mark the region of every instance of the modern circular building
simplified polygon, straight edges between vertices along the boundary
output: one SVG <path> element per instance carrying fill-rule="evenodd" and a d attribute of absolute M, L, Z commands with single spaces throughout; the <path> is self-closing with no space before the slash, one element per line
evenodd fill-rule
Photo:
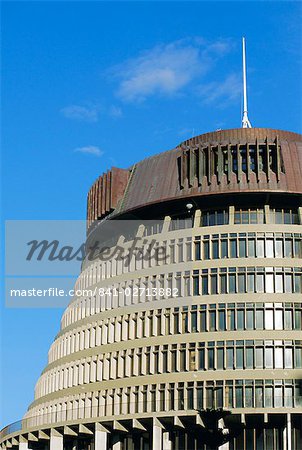
<path fill-rule="evenodd" d="M 60 331 L 49 350 L 48 364 L 37 382 L 34 399 L 23 420 L 1 430 L 2 449 L 97 450 L 205 450 L 220 448 L 226 450 L 302 450 L 302 206 L 302 136 L 293 132 L 256 128 L 213 131 L 190 139 L 174 149 L 142 160 L 128 169 L 113 168 L 98 178 L 88 193 L 87 232 L 87 255 L 76 285 L 77 294 L 64 312 Z"/>

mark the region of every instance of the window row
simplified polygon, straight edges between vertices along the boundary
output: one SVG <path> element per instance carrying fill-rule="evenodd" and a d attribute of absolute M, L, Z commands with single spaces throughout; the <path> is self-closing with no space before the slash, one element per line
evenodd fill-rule
<path fill-rule="evenodd" d="M 164 335 L 204 332 L 247 330 L 302 330 L 302 304 L 298 303 L 219 303 L 217 304 L 184 306 L 171 309 L 157 309 L 138 312 L 101 321 L 99 323 L 86 328 L 82 328 L 65 334 L 54 341 L 49 352 L 49 359 L 50 363 L 69 354 L 97 346 L 118 342 Z"/>
<path fill-rule="evenodd" d="M 96 357 L 73 362 L 63 367 L 57 367 L 43 374 L 39 381 L 36 393 L 39 397 L 66 388 L 101 381 L 112 380 L 137 376 L 156 375 L 177 372 L 213 370 L 264 369 L 302 369 L 302 341 L 276 341 L 250 340 L 248 341 L 215 341 L 184 344 L 176 344 L 159 346 L 134 348 L 110 353 L 100 354 Z"/>
<path fill-rule="evenodd" d="M 302 239 L 298 233 L 296 237 L 288 236 L 284 237 L 281 233 L 274 236 L 273 233 L 262 234 L 250 233 L 232 233 L 228 234 L 214 235 L 205 235 L 202 240 L 200 236 L 195 238 L 195 260 L 234 258 L 302 258 Z"/>
<path fill-rule="evenodd" d="M 302 290 L 302 279 L 301 268 L 245 267 L 228 267 L 230 268 L 208 269 L 162 274 L 140 278 L 136 281 L 124 282 L 95 290 L 97 294 L 94 298 L 95 289 L 90 289 L 85 298 L 80 297 L 70 305 L 63 317 L 62 326 L 64 327 L 85 317 L 105 310 L 142 303 L 170 298 L 206 295 L 257 293 L 295 293 L 300 294 Z"/>
<path fill-rule="evenodd" d="M 85 417 L 102 417 L 115 415 L 136 414 L 159 411 L 197 410 L 217 408 L 231 409 L 236 408 L 288 408 L 301 407 L 302 403 L 300 384 L 293 380 L 238 380 L 231 380 L 211 382 L 185 382 L 145 385 L 122 388 L 111 389 L 84 396 L 79 396 L 63 402 L 42 407 L 38 407 L 31 413 L 36 424 L 54 422 L 79 419 Z"/>

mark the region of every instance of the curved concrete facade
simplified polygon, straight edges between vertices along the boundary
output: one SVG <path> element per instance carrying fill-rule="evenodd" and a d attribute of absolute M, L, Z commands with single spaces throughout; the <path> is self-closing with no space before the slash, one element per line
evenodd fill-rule
<path fill-rule="evenodd" d="M 22 422 L 1 431 L 2 448 L 66 450 L 191 450 L 217 448 L 232 450 L 300 450 L 302 446 L 302 225 L 302 137 L 294 133 L 265 129 L 238 129 L 205 134 L 189 140 L 175 149 L 139 162 L 129 169 L 113 169 L 98 179 L 88 194 L 88 246 L 99 239 L 106 224 L 117 228 L 115 245 L 119 244 L 130 253 L 134 245 L 143 240 L 145 249 L 152 242 L 164 252 L 154 252 L 154 257 L 143 259 L 137 254 L 128 262 L 114 257 L 106 261 L 86 259 L 76 285 L 85 294 L 74 298 L 63 314 L 60 331 L 49 350 L 47 366 L 37 382 L 34 400 Z M 217 433 L 226 438 L 218 442 L 209 437 L 209 415 L 218 413 Z M 124 232 L 128 219 L 135 225 L 131 232 Z"/>

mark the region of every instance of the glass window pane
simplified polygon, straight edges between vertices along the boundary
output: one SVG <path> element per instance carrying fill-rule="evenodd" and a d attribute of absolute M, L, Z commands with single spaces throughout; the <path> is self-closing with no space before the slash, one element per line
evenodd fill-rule
<path fill-rule="evenodd" d="M 246 291 L 246 281 L 245 274 L 239 274 L 238 277 L 238 292 L 241 293 L 245 293 Z"/>
<path fill-rule="evenodd" d="M 264 239 L 257 239 L 257 257 L 259 257 L 263 258 L 264 256 Z"/>
<path fill-rule="evenodd" d="M 228 243 L 226 239 L 223 239 L 221 242 L 221 258 L 227 258 L 228 256 Z"/>
<path fill-rule="evenodd" d="M 219 258 L 219 242 L 220 241 L 216 240 L 212 242 L 212 258 L 215 259 Z"/>
<path fill-rule="evenodd" d="M 256 254 L 256 250 L 255 239 L 248 239 L 248 256 L 251 257 L 255 257 Z"/>
<path fill-rule="evenodd" d="M 212 331 L 216 331 L 216 311 L 210 311 L 209 316 L 209 330 Z"/>
<path fill-rule="evenodd" d="M 265 292 L 270 293 L 274 293 L 274 274 L 268 274 L 267 272 L 266 277 L 266 287 Z"/>
<path fill-rule="evenodd" d="M 230 242 L 230 257 L 233 258 L 237 258 L 237 240 L 235 239 L 231 239 Z"/>
<path fill-rule="evenodd" d="M 260 273 L 257 273 L 256 276 L 256 292 L 259 293 L 263 293 L 264 291 L 264 274 Z"/>
<path fill-rule="evenodd" d="M 227 348 L 227 368 L 233 368 L 234 366 L 234 349 L 232 348 Z"/>
<path fill-rule="evenodd" d="M 246 349 L 246 368 L 253 368 L 254 366 L 254 360 L 253 347 L 249 347 L 247 348 Z"/>
<path fill-rule="evenodd" d="M 208 369 L 214 369 L 214 349 L 208 349 Z"/>
<path fill-rule="evenodd" d="M 234 274 L 230 274 L 229 277 L 229 293 L 235 293 L 236 291 L 236 275 Z"/>
<path fill-rule="evenodd" d="M 239 239 L 239 257 L 244 258 L 246 257 L 246 240 L 244 239 Z"/>
<path fill-rule="evenodd" d="M 219 330 L 224 331 L 226 330 L 226 326 L 225 311 L 219 311 Z"/>
<path fill-rule="evenodd" d="M 273 349 L 272 347 L 269 347 L 265 348 L 265 368 L 273 368 Z"/>
<path fill-rule="evenodd" d="M 279 347 L 275 348 L 275 368 L 283 368 L 283 348 Z"/>
<path fill-rule="evenodd" d="M 275 244 L 275 257 L 280 258 L 284 257 L 283 256 L 283 240 L 281 239 L 276 239 Z"/>
<path fill-rule="evenodd" d="M 255 292 L 255 274 L 248 273 L 247 276 L 247 291 L 250 292 Z"/>
<path fill-rule="evenodd" d="M 246 315 L 246 327 L 249 331 L 250 330 L 254 329 L 254 310 L 247 310 Z"/>
<path fill-rule="evenodd" d="M 278 293 L 283 293 L 283 274 L 275 274 L 275 292 Z"/>
<path fill-rule="evenodd" d="M 211 294 L 217 294 L 218 292 L 218 286 L 217 279 L 217 275 L 211 275 Z"/>
<path fill-rule="evenodd" d="M 275 257 L 274 256 L 274 243 L 273 239 L 266 239 L 265 243 L 266 257 L 271 258 Z"/>
<path fill-rule="evenodd" d="M 283 256 L 291 258 L 293 256 L 292 249 L 292 240 L 290 239 L 286 239 L 285 242 L 285 255 Z"/>
<path fill-rule="evenodd" d="M 263 329 L 264 323 L 264 311 L 262 310 L 256 310 L 256 329 Z"/>
<path fill-rule="evenodd" d="M 243 368 L 243 348 L 236 348 L 236 364 L 235 368 Z"/>
<path fill-rule="evenodd" d="M 227 293 L 227 275 L 225 274 L 221 274 L 220 277 L 220 293 L 223 294 Z"/>
<path fill-rule="evenodd" d="M 273 309 L 266 309 L 265 312 L 265 329 L 270 330 L 274 329 L 274 325 L 273 318 L 274 320 L 273 313 Z"/>
<path fill-rule="evenodd" d="M 261 347 L 257 347 L 255 350 L 255 367 L 258 368 L 263 368 L 263 359 L 264 361 L 263 354 L 263 348 Z"/>
<path fill-rule="evenodd" d="M 237 330 L 243 330 L 244 328 L 244 310 L 237 310 Z"/>
<path fill-rule="evenodd" d="M 286 347 L 285 350 L 285 368 L 293 368 L 293 352 L 291 347 Z"/>
<path fill-rule="evenodd" d="M 275 310 L 275 329 L 280 330 L 284 329 L 283 328 L 283 310 L 279 309 Z"/>
<path fill-rule="evenodd" d="M 269 386 L 266 386 L 265 389 L 265 407 L 272 407 L 273 405 L 273 388 Z"/>
<path fill-rule="evenodd" d="M 218 348 L 217 351 L 217 369 L 223 369 L 224 367 L 224 349 L 222 348 Z"/>
<path fill-rule="evenodd" d="M 204 241 L 203 246 L 203 258 L 206 259 L 210 259 L 209 245 L 209 241 Z"/>

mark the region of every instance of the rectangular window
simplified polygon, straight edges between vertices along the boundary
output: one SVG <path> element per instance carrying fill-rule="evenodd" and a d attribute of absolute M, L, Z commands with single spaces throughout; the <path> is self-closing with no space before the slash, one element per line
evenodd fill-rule
<path fill-rule="evenodd" d="M 254 310 L 252 309 L 250 309 L 246 311 L 246 327 L 249 331 L 250 330 L 254 329 Z"/>
<path fill-rule="evenodd" d="M 216 311 L 210 311 L 209 314 L 209 331 L 216 331 Z"/>
<path fill-rule="evenodd" d="M 199 349 L 198 352 L 198 369 L 200 370 L 204 370 L 205 368 L 205 353 L 204 349 Z"/>
<path fill-rule="evenodd" d="M 273 405 L 273 388 L 269 386 L 265 386 L 265 407 L 272 407 Z"/>
<path fill-rule="evenodd" d="M 283 256 L 283 240 L 281 239 L 276 239 L 275 244 L 275 257 L 278 258 L 282 258 Z"/>
<path fill-rule="evenodd" d="M 275 274 L 275 292 L 278 293 L 283 293 L 283 274 L 277 274 L 279 273 Z"/>
<path fill-rule="evenodd" d="M 243 330 L 244 328 L 244 310 L 237 310 L 237 330 Z"/>
<path fill-rule="evenodd" d="M 248 239 L 248 256 L 251 257 L 255 257 L 256 253 L 256 250 L 255 239 Z"/>
<path fill-rule="evenodd" d="M 256 310 L 256 329 L 258 329 L 260 330 L 264 328 L 264 311 L 262 310 Z"/>
<path fill-rule="evenodd" d="M 222 348 L 218 348 L 217 351 L 217 369 L 223 369 L 224 367 L 224 349 Z"/>
<path fill-rule="evenodd" d="M 239 239 L 239 257 L 241 258 L 245 258 L 246 256 L 246 240 L 244 239 Z"/>
<path fill-rule="evenodd" d="M 230 242 L 230 257 L 233 258 L 237 258 L 237 240 L 235 239 L 231 239 Z"/>
<path fill-rule="evenodd" d="M 273 309 L 266 309 L 265 312 L 265 329 L 268 330 L 273 330 L 274 328 L 274 320 L 273 322 L 274 316 L 273 318 L 274 314 L 272 313 L 274 313 Z"/>
<path fill-rule="evenodd" d="M 202 294 L 204 295 L 208 295 L 208 276 L 206 275 L 204 276 L 202 276 Z"/>
<path fill-rule="evenodd" d="M 283 369 L 283 348 L 281 347 L 276 347 L 275 350 L 275 368 L 278 369 Z"/>
<path fill-rule="evenodd" d="M 214 295 L 212 294 L 217 294 L 218 292 L 218 291 L 217 274 L 213 275 L 211 275 L 211 294 Z"/>
<path fill-rule="evenodd" d="M 225 312 L 224 310 L 220 310 L 218 313 L 219 321 L 219 330 L 221 331 L 225 331 L 226 329 L 226 323 Z"/>
<path fill-rule="evenodd" d="M 211 348 L 209 349 L 208 350 L 208 368 L 209 370 L 214 369 L 214 350 L 215 349 Z"/>
<path fill-rule="evenodd" d="M 244 349 L 242 348 L 236 348 L 236 363 L 235 368 L 238 369 L 242 369 L 243 367 L 243 353 Z"/>
<path fill-rule="evenodd" d="M 255 291 L 255 274 L 251 273 L 248 273 L 247 276 L 247 292 L 252 293 L 256 292 Z"/>
<path fill-rule="evenodd" d="M 235 330 L 235 311 L 233 310 L 228 310 L 227 313 L 227 318 L 228 322 L 227 327 L 228 325 L 228 330 L 233 331 L 231 330 Z"/>
<path fill-rule="evenodd" d="M 214 240 L 212 243 L 212 258 L 214 259 L 218 259 L 219 257 L 219 242 L 218 240 Z"/>
<path fill-rule="evenodd" d="M 288 258 L 292 258 L 293 254 L 292 249 L 292 240 L 290 239 L 286 239 L 285 242 L 285 254 L 284 256 Z"/>
<path fill-rule="evenodd" d="M 274 256 L 274 243 L 273 239 L 266 239 L 265 244 L 265 249 L 266 257 L 269 258 L 273 258 Z"/>
<path fill-rule="evenodd" d="M 203 259 L 210 259 L 210 252 L 209 241 L 204 241 L 203 246 Z"/>
<path fill-rule="evenodd" d="M 239 275 L 238 273 L 238 292 L 241 293 L 245 293 L 246 291 L 246 280 L 245 275 L 244 273 L 240 273 Z"/>
<path fill-rule="evenodd" d="M 253 347 L 247 347 L 246 350 L 246 368 L 254 369 L 254 358 Z"/>
<path fill-rule="evenodd" d="M 257 257 L 260 258 L 264 258 L 264 239 L 257 239 Z"/>
<path fill-rule="evenodd" d="M 255 367 L 258 368 L 263 368 L 263 364 L 264 360 L 263 355 L 263 348 L 261 347 L 256 347 L 255 352 Z"/>
<path fill-rule="evenodd" d="M 257 273 L 256 276 L 256 292 L 259 293 L 263 293 L 264 291 L 264 274 L 262 273 Z"/>
<path fill-rule="evenodd" d="M 285 368 L 293 368 L 293 352 L 291 347 L 285 347 L 285 364 Z"/>
<path fill-rule="evenodd" d="M 227 368 L 229 368 L 233 369 L 234 367 L 234 349 L 232 348 L 227 348 L 226 352 L 227 360 Z"/>
<path fill-rule="evenodd" d="M 273 368 L 273 348 L 271 347 L 266 347 L 265 350 L 265 368 Z"/>
<path fill-rule="evenodd" d="M 265 288 L 265 292 L 270 293 L 274 293 L 274 274 L 270 273 L 266 273 L 266 278 L 265 282 L 266 284 Z"/>
<path fill-rule="evenodd" d="M 275 312 L 275 329 L 280 330 L 284 329 L 283 328 L 283 310 L 281 309 L 276 309 Z"/>
<path fill-rule="evenodd" d="M 229 293 L 236 293 L 236 275 L 234 274 L 229 274 Z"/>
<path fill-rule="evenodd" d="M 228 241 L 225 239 L 224 238 L 221 242 L 221 258 L 228 258 Z"/>
<path fill-rule="evenodd" d="M 236 408 L 243 408 L 243 388 L 241 387 L 236 387 L 235 391 L 236 393 Z"/>
<path fill-rule="evenodd" d="M 201 311 L 200 314 L 200 331 L 206 331 L 206 311 Z"/>
<path fill-rule="evenodd" d="M 226 294 L 227 292 L 227 275 L 225 274 L 220 274 L 220 293 L 222 294 Z"/>

